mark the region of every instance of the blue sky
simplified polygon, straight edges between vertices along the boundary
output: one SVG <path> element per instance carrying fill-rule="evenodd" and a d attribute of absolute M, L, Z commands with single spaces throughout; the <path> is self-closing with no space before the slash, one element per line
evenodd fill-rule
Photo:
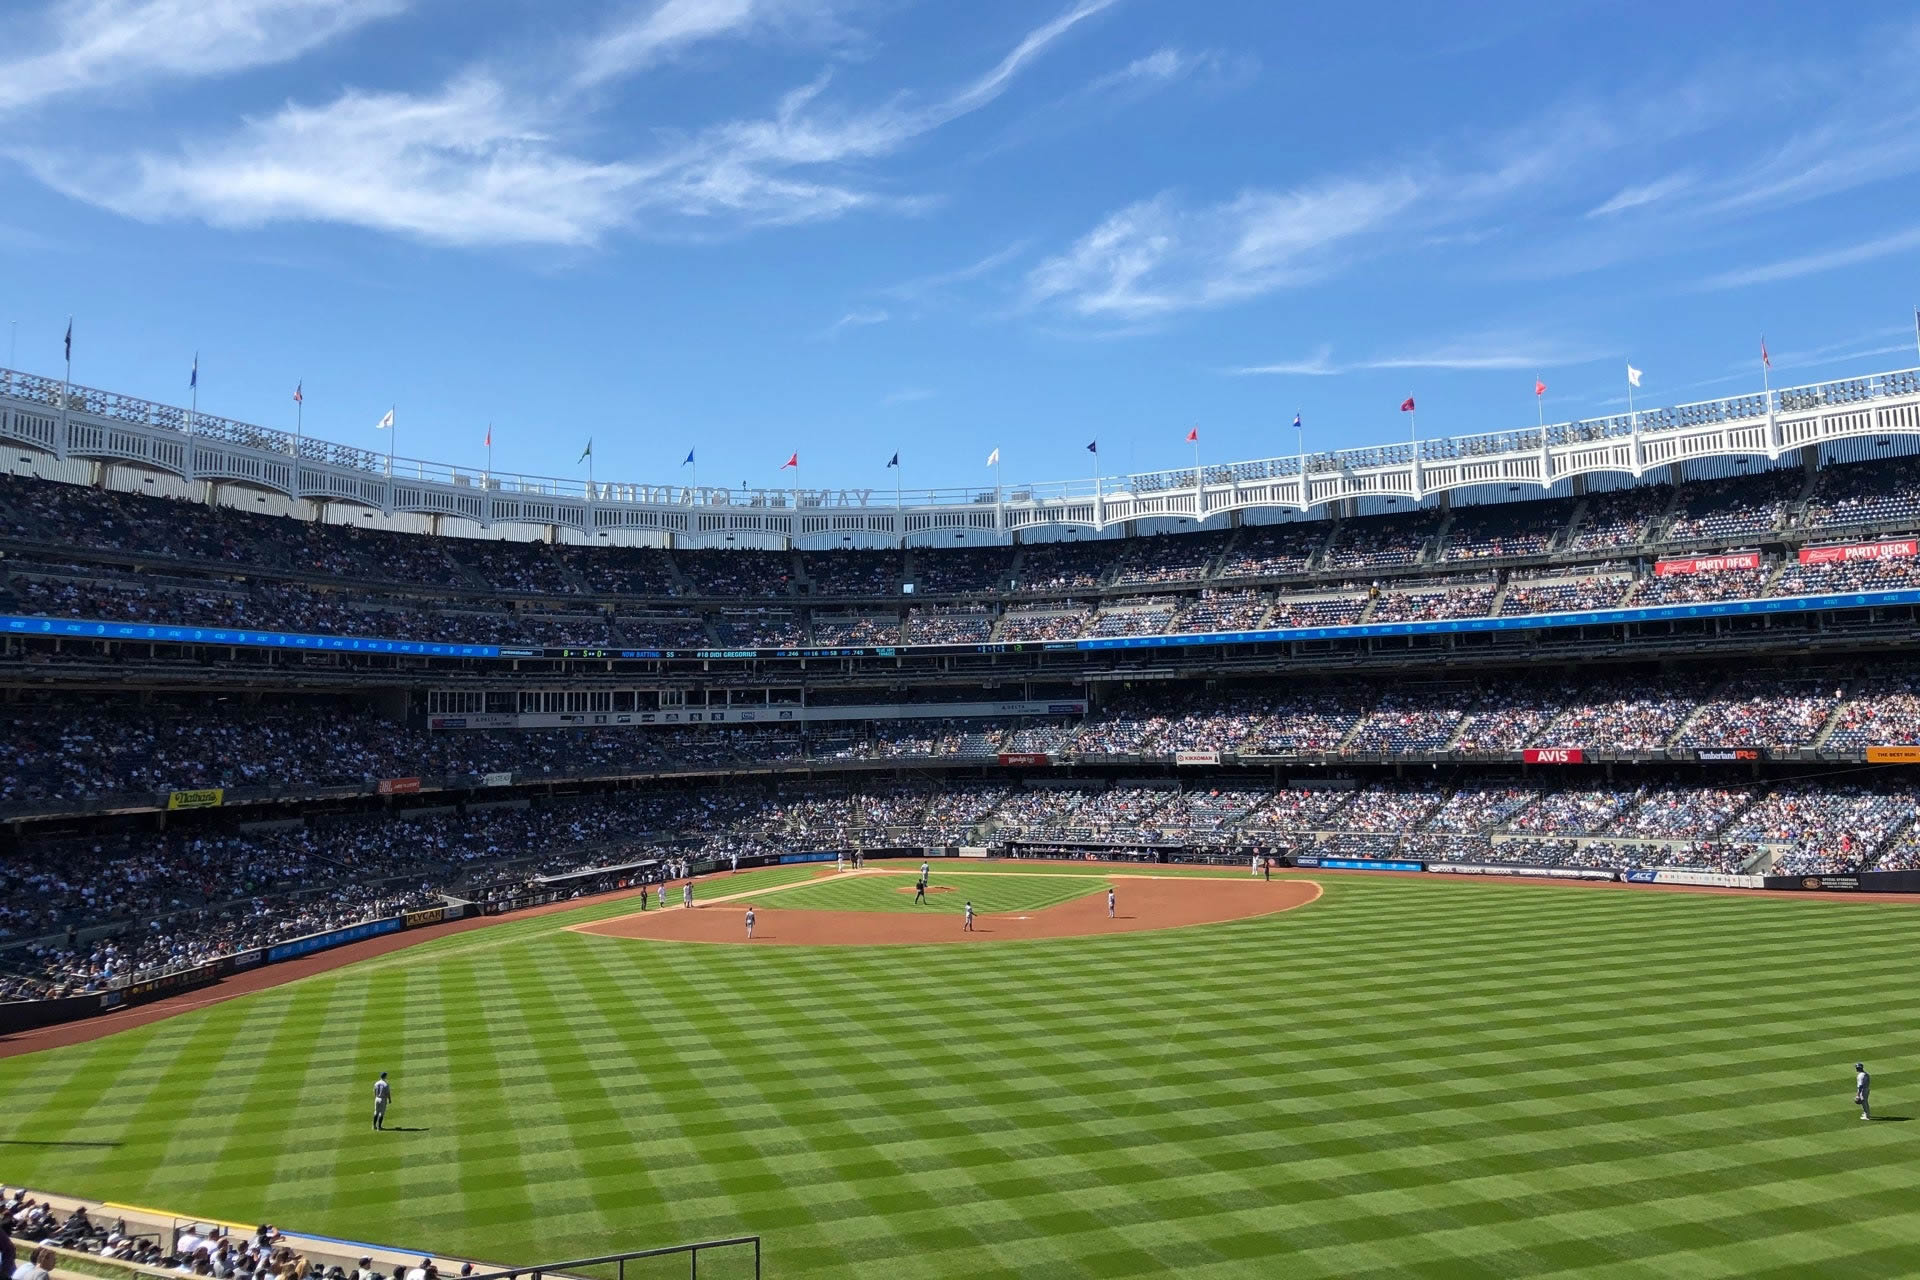
<path fill-rule="evenodd" d="M 290 428 L 294 381 L 304 379 L 309 433 L 383 448 L 373 422 L 396 404 L 400 454 L 479 465 L 491 419 L 497 469 L 567 476 L 591 436 L 599 479 L 679 481 L 692 446 L 702 484 L 773 484 L 796 449 L 806 484 L 892 487 L 885 460 L 898 449 L 907 486 L 988 484 L 987 452 L 1002 449 L 1007 481 L 1086 477 L 1095 437 L 1105 473 L 1190 464 L 1189 426 L 1209 460 L 1293 452 L 1296 408 L 1313 449 L 1404 438 L 1400 399 L 1416 395 L 1423 436 L 1530 425 L 1536 374 L 1552 420 L 1610 411 L 1623 403 L 1626 360 L 1646 370 L 1642 404 L 1706 398 L 1755 386 L 1763 331 L 1781 384 L 1915 364 L 1910 307 L 1920 294 L 1920 22 L 1910 4 L 1579 4 L 1452 6 L 1148 0 L 607 0 L 15 0 L 0 13 L 0 322 L 18 321 L 18 367 L 57 374 L 66 315 L 76 317 L 76 381 L 180 403 L 197 349 L 203 411 Z"/>

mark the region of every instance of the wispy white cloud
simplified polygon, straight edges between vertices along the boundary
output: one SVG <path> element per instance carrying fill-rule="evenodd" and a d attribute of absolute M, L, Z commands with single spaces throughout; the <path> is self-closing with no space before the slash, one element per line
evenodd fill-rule
<path fill-rule="evenodd" d="M 160 79 L 216 76 L 291 61 L 361 26 L 404 11 L 408 0 L 61 0 L 35 15 L 16 13 L 0 22 L 0 114 L 84 91 L 141 84 Z"/>
<path fill-rule="evenodd" d="M 905 300 L 913 300 L 986 277 L 1015 260 L 1028 249 L 1030 241 L 1021 239 L 992 252 L 963 267 L 913 278 L 878 290 L 880 295 Z"/>
<path fill-rule="evenodd" d="M 883 397 L 882 404 L 888 406 L 921 402 L 933 399 L 937 396 L 937 392 L 927 388 L 905 388 L 890 393 Z"/>
<path fill-rule="evenodd" d="M 1037 265 L 1028 276 L 1028 296 L 1033 303 L 1055 305 L 1075 316 L 1103 321 L 1136 321 L 1174 312 L 1221 305 L 1319 279 L 1330 273 L 1359 238 L 1377 232 L 1420 197 L 1421 185 L 1408 174 L 1354 179 L 1285 192 L 1249 191 L 1223 203 L 1196 209 L 1183 206 L 1170 192 L 1117 211 L 1064 252 Z"/>
<path fill-rule="evenodd" d="M 1624 188 L 1602 204 L 1588 211 L 1586 216 L 1590 218 L 1605 217 L 1652 205 L 1669 198 L 1693 185 L 1696 179 L 1691 173 L 1678 173 L 1644 184 Z"/>
<path fill-rule="evenodd" d="M 687 52 L 698 45 L 722 39 L 747 39 L 770 35 L 813 43 L 826 43 L 849 36 L 837 18 L 832 0 L 656 0 L 627 14 L 593 40 L 580 59 L 575 83 L 591 85 L 647 68 Z"/>
<path fill-rule="evenodd" d="M 595 163 L 568 155 L 540 133 L 533 114 L 495 81 L 472 76 L 429 97 L 351 92 L 320 108 L 290 106 L 218 143 L 191 145 L 177 155 L 143 155 L 127 162 L 86 162 L 71 155 L 32 151 L 16 154 L 42 182 L 55 189 L 135 218 L 191 214 L 216 225 L 250 227 L 281 220 L 339 222 L 457 245 L 524 243 L 575 246 L 591 243 L 601 231 L 624 220 L 646 172 L 632 165 Z"/>
<path fill-rule="evenodd" d="M 853 166 L 895 153 L 931 131 L 990 104 L 1055 41 L 1117 0 L 1082 0 L 1078 5 L 1030 32 L 994 67 L 947 96 L 917 108 L 902 99 L 867 111 L 837 109 L 826 100 L 827 75 L 782 96 L 771 117 L 725 122 L 642 155 L 597 160 L 567 141 L 589 127 L 573 113 L 573 100 L 520 92 L 488 73 L 471 73 L 427 94 L 347 92 L 324 106 L 290 105 L 219 140 L 186 142 L 177 152 L 112 157 L 19 147 L 10 152 L 44 183 L 73 197 L 143 220 L 192 216 L 217 225 L 251 227 L 287 220 L 338 222 L 454 245 L 588 245 L 615 228 L 666 236 L 825 220 L 859 209 L 917 210 L 927 201 L 888 192 Z M 678 5 L 669 28 L 687 34 L 720 30 L 734 10 L 717 0 L 705 6 Z"/>
<path fill-rule="evenodd" d="M 1920 248 L 1920 227 L 1914 227 L 1852 245 L 1725 272 L 1702 281 L 1697 287 L 1702 290 L 1718 290 L 1770 283 L 1827 272 Z"/>
<path fill-rule="evenodd" d="M 847 330 L 874 326 L 885 323 L 890 319 L 890 315 L 885 309 L 852 310 L 844 314 L 824 331 L 821 336 L 825 338 L 835 338 Z"/>
<path fill-rule="evenodd" d="M 1520 334 L 1494 332 L 1399 352 L 1349 361 L 1335 361 L 1331 346 L 1321 345 L 1307 358 L 1240 367 L 1228 371 L 1237 376 L 1336 376 L 1354 372 L 1392 370 L 1430 370 L 1454 372 L 1497 371 L 1537 371 L 1583 364 L 1608 357 L 1611 353 L 1590 346 Z"/>

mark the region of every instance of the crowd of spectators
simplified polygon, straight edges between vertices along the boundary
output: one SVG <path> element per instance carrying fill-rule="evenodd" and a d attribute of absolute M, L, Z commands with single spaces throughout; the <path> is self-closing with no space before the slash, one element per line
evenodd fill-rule
<path fill-rule="evenodd" d="M 1617 607 L 1632 584 L 1629 577 L 1610 574 L 1584 574 L 1586 575 L 1511 582 L 1501 600 L 1498 612 L 1502 616 L 1576 612 Z"/>
<path fill-rule="evenodd" d="M 1678 745 L 1700 747 L 1729 746 L 1758 746 L 1774 749 L 1811 745 L 1839 701 L 1842 692 L 1832 684 L 1811 680 L 1784 680 L 1775 674 L 1755 675 L 1736 676 L 1710 698 L 1702 701 L 1699 713 L 1678 738 Z"/>
<path fill-rule="evenodd" d="M 957 644 L 986 642 L 991 636 L 994 624 L 994 616 L 990 608 L 983 606 L 953 605 L 949 606 L 917 606 L 909 611 L 906 632 L 906 642 L 914 644 Z"/>
<path fill-rule="evenodd" d="M 1365 618 L 1369 622 L 1413 622 L 1490 616 L 1496 588 L 1489 585 L 1470 585 L 1435 591 L 1411 591 L 1383 592 L 1376 597 L 1372 612 Z"/>
<path fill-rule="evenodd" d="M 1807 529 L 1820 530 L 1898 526 L 1903 531 L 1920 531 L 1920 458 L 1908 457 L 1864 465 L 1830 466 L 1820 472 L 1802 522 Z"/>
<path fill-rule="evenodd" d="M 1019 589 L 1024 591 L 1080 590 L 1099 586 L 1106 570 L 1119 552 L 1118 542 L 1110 539 L 1090 542 L 1067 541 L 1031 544 L 1022 551 L 1019 566 Z"/>
<path fill-rule="evenodd" d="M 1334 571 L 1373 570 L 1409 566 L 1419 562 L 1438 525 L 1438 514 L 1432 510 L 1399 514 L 1357 518 L 1341 523 L 1324 555 L 1324 567 Z"/>
<path fill-rule="evenodd" d="M 1207 588 L 1183 608 L 1170 629 L 1177 633 L 1201 633 L 1251 630 L 1259 627 L 1271 604 L 1270 598 L 1259 591 Z"/>
<path fill-rule="evenodd" d="M 1586 510 L 1566 548 L 1575 552 L 1592 552 L 1631 548 L 1640 545 L 1672 496 L 1672 488 L 1665 486 L 1649 486 L 1611 491 L 1589 496 Z"/>
<path fill-rule="evenodd" d="M 1323 521 L 1304 521 L 1292 523 L 1245 526 L 1222 560 L 1217 577 L 1228 579 L 1298 574 L 1306 572 L 1327 538 L 1329 530 Z"/>
<path fill-rule="evenodd" d="M 1759 598 L 1765 594 L 1767 584 L 1777 567 L 1763 559 L 1760 567 L 1752 569 L 1727 569 L 1685 573 L 1653 574 L 1642 578 L 1628 603 L 1634 606 L 1680 605 Z"/>
<path fill-rule="evenodd" d="M 1441 559 L 1447 563 L 1509 557 L 1538 556 L 1546 554 L 1573 514 L 1574 504 L 1571 499 L 1483 505 L 1455 509 L 1447 532 Z"/>
<path fill-rule="evenodd" d="M 1775 530 L 1785 522 L 1788 506 L 1804 488 L 1806 476 L 1798 466 L 1777 470 L 1685 485 L 1681 489 L 1674 513 L 1663 536 L 1671 542 L 1758 536 Z"/>

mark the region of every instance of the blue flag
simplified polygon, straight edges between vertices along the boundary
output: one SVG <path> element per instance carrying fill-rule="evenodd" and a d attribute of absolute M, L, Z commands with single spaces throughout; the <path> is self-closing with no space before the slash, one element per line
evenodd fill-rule
<path fill-rule="evenodd" d="M 899 464 L 899 455 L 896 451 L 886 465 L 889 468 L 896 468 Z"/>
<path fill-rule="evenodd" d="M 693 464 L 695 460 L 695 451 L 691 447 L 688 454 L 683 462 L 683 466 Z"/>
<path fill-rule="evenodd" d="M 65 351 L 65 358 L 70 364 L 71 358 L 71 351 L 73 335 L 73 322 L 71 316 L 66 331 L 64 343 Z"/>
<path fill-rule="evenodd" d="M 1291 424 L 1297 429 L 1301 427 L 1302 423 L 1301 413 L 1297 412 Z"/>
<path fill-rule="evenodd" d="M 1086 447 L 1088 452 L 1093 453 L 1097 455 L 1097 440 L 1096 440 L 1089 443 Z"/>
<path fill-rule="evenodd" d="M 197 389 L 197 351 L 193 358 L 192 368 L 190 374 L 190 379 L 189 383 L 190 389 Z"/>

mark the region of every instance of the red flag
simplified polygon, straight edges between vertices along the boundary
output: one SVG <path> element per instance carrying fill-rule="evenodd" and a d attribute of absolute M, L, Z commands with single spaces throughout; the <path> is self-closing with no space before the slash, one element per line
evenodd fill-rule
<path fill-rule="evenodd" d="M 1197 427 L 1191 429 L 1185 438 L 1187 442 L 1197 442 L 1198 438 Z"/>
<path fill-rule="evenodd" d="M 1770 356 L 1763 335 L 1761 345 L 1761 352 L 1764 367 L 1770 370 L 1771 366 Z"/>
<path fill-rule="evenodd" d="M 1413 397 L 1409 396 L 1400 406 L 1400 410 L 1404 412 L 1413 412 L 1415 409 L 1415 401 Z"/>
<path fill-rule="evenodd" d="M 293 394 L 293 399 L 295 403 L 303 403 L 303 380 L 297 383 L 295 392 Z"/>
<path fill-rule="evenodd" d="M 1543 380 L 1536 379 L 1534 390 L 1537 397 L 1542 397 L 1546 389 L 1546 385 Z"/>
<path fill-rule="evenodd" d="M 485 447 L 491 449 L 491 426 L 489 423 L 484 443 Z"/>
<path fill-rule="evenodd" d="M 798 462 L 797 451 L 778 469 L 786 469 L 790 468 L 797 469 Z"/>

